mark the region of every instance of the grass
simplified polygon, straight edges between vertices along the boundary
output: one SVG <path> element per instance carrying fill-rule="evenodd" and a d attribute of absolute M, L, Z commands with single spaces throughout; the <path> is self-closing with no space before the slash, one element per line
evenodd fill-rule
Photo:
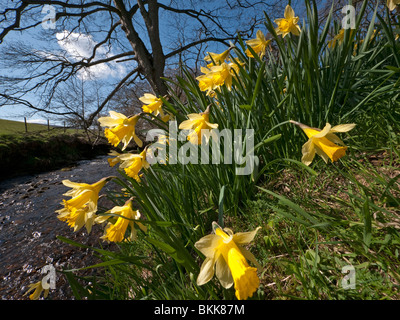
<path fill-rule="evenodd" d="M 11 135 L 15 134 L 34 133 L 38 132 L 43 133 L 48 131 L 54 134 L 64 133 L 64 129 L 61 127 L 51 126 L 49 131 L 47 125 L 32 123 L 27 123 L 27 133 L 26 131 L 24 122 L 0 119 L 0 135 Z M 78 131 L 74 129 L 66 129 L 65 133 L 74 133 Z"/>
<path fill-rule="evenodd" d="M 325 167 L 323 172 L 314 177 L 303 171 L 290 168 L 267 184 L 260 186 L 255 200 L 247 202 L 247 212 L 241 220 L 233 220 L 236 229 L 251 228 L 257 225 L 264 226 L 254 250 L 264 267 L 260 292 L 265 299 L 400 299 L 399 250 L 400 236 L 398 231 L 400 227 L 399 220 L 400 186 L 399 182 L 400 168 L 399 159 L 392 163 L 384 153 L 378 153 L 373 156 L 350 160 L 343 160 L 343 164 Z M 345 274 L 341 270 L 346 266 L 352 266 L 355 270 L 355 289 L 344 289 L 342 284 Z M 345 168 L 351 168 L 344 173 Z M 380 163 L 375 162 L 376 157 Z"/>

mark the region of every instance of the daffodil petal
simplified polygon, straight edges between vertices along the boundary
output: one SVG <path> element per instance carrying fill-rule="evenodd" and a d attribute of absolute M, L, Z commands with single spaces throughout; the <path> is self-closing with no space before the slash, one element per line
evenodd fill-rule
<path fill-rule="evenodd" d="M 315 150 L 318 155 L 323 159 L 325 163 L 328 163 L 329 159 L 329 157 L 323 150 L 316 146 L 315 145 Z"/>
<path fill-rule="evenodd" d="M 199 114 L 188 114 L 187 116 L 191 121 L 202 120 L 203 120 L 203 117 Z"/>
<path fill-rule="evenodd" d="M 204 261 L 200 269 L 199 276 L 198 274 L 197 281 L 197 285 L 200 286 L 210 281 L 214 274 L 214 266 L 215 262 L 213 258 L 209 258 L 207 257 Z"/>
<path fill-rule="evenodd" d="M 222 255 L 220 255 L 216 261 L 216 276 L 220 282 L 222 286 L 226 289 L 229 289 L 234 283 L 231 272 L 227 264 Z"/>
<path fill-rule="evenodd" d="M 343 145 L 344 147 L 344 142 L 336 135 L 333 133 L 328 133 L 326 136 L 326 138 L 336 144 Z"/>
<path fill-rule="evenodd" d="M 294 18 L 295 14 L 293 8 L 289 5 L 287 5 L 285 9 L 284 14 L 285 19 L 289 19 Z"/>
<path fill-rule="evenodd" d="M 214 256 L 214 252 L 220 240 L 220 238 L 214 234 L 210 234 L 205 236 L 195 243 L 195 247 L 203 254 L 207 257 L 212 257 Z"/>
<path fill-rule="evenodd" d="M 331 125 L 328 123 L 326 123 L 325 127 L 317 134 L 314 135 L 313 138 L 320 138 L 325 137 L 327 133 L 329 133 L 331 129 Z"/>
<path fill-rule="evenodd" d="M 306 166 L 310 165 L 313 160 L 315 156 L 315 148 L 311 138 L 302 146 L 302 153 L 303 155 L 301 160 Z"/>
<path fill-rule="evenodd" d="M 179 129 L 183 130 L 187 130 L 192 128 L 194 124 L 192 120 L 186 120 L 184 121 L 179 125 Z"/>
<path fill-rule="evenodd" d="M 141 139 L 139 138 L 138 137 L 136 134 L 133 134 L 133 138 L 136 144 L 140 147 L 144 146 L 143 145 L 143 143 Z"/>
<path fill-rule="evenodd" d="M 256 266 L 258 271 L 261 272 L 262 268 L 262 267 L 258 262 L 255 257 L 251 252 L 244 248 L 240 246 L 238 246 L 241 252 L 246 259 L 250 261 Z"/>
<path fill-rule="evenodd" d="M 98 120 L 101 126 L 114 127 L 121 124 L 122 122 L 122 120 L 121 119 L 117 119 L 110 117 L 100 117 Z"/>
<path fill-rule="evenodd" d="M 124 114 L 113 111 L 109 111 L 109 113 L 111 117 L 111 118 L 118 119 L 125 119 L 127 118 Z"/>
<path fill-rule="evenodd" d="M 71 188 L 83 187 L 87 187 L 89 185 L 85 183 L 79 183 L 73 182 L 67 179 L 66 180 L 62 180 L 63 185 L 64 185 Z"/>
<path fill-rule="evenodd" d="M 248 232 L 239 232 L 233 235 L 233 240 L 234 240 L 236 244 L 241 245 L 249 244 L 254 238 L 259 229 L 261 229 L 261 227 L 257 227 L 255 230 Z"/>
<path fill-rule="evenodd" d="M 206 125 L 211 128 L 213 129 L 217 129 L 218 128 L 218 124 L 214 124 L 210 123 L 207 121 L 205 121 Z"/>
<path fill-rule="evenodd" d="M 351 124 L 345 124 L 337 125 L 331 128 L 330 132 L 332 133 L 339 132 L 347 132 L 353 129 L 353 128 L 357 125 L 353 123 Z"/>

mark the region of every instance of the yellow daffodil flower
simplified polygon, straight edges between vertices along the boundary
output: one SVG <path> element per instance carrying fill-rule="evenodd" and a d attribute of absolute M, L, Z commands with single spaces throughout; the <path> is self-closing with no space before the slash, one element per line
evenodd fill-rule
<path fill-rule="evenodd" d="M 24 296 L 26 295 L 33 290 L 35 291 L 29 296 L 30 301 L 31 300 L 37 300 L 39 299 L 42 292 L 44 291 L 44 293 L 43 297 L 46 298 L 47 298 L 49 292 L 49 288 L 45 289 L 44 288 L 42 284 L 42 281 L 40 281 L 33 284 L 31 284 L 27 287 L 29 287 L 28 291 L 24 294 Z"/>
<path fill-rule="evenodd" d="M 119 153 L 114 150 L 113 150 L 107 155 L 115 157 L 113 158 L 108 158 L 107 160 L 111 168 L 112 167 L 113 167 L 121 161 L 120 156 L 123 155 Z"/>
<path fill-rule="evenodd" d="M 259 279 L 257 275 L 257 268 L 261 269 L 254 256 L 246 249 L 242 246 L 249 244 L 254 238 L 260 226 L 253 231 L 234 234 L 232 230 L 225 228 L 223 231 L 214 221 L 213 228 L 215 234 L 211 234 L 204 237 L 195 243 L 195 247 L 206 257 L 201 267 L 196 283 L 200 286 L 211 280 L 215 273 L 222 286 L 227 289 L 234 285 L 236 298 L 240 300 L 244 300 L 252 296 L 259 286 Z M 258 268 L 250 267 L 246 259 L 254 263 Z"/>
<path fill-rule="evenodd" d="M 340 46 L 343 42 L 345 33 L 345 29 L 341 29 L 339 32 L 333 39 L 328 42 L 328 46 L 329 48 L 333 48 L 335 47 L 337 42 L 338 42 Z"/>
<path fill-rule="evenodd" d="M 202 68 L 203 73 L 205 71 L 206 74 L 198 76 L 196 79 L 199 81 L 199 87 L 201 91 L 207 91 L 207 95 L 212 96 L 215 94 L 214 90 L 217 86 L 214 84 L 214 80 L 212 76 L 208 75 L 209 71 L 210 72 L 208 69 Z"/>
<path fill-rule="evenodd" d="M 231 71 L 233 64 L 231 63 L 227 64 L 225 62 L 220 65 L 211 67 L 210 77 L 211 76 L 212 76 L 215 86 L 222 86 L 224 83 L 228 88 L 230 90 L 231 90 L 233 73 Z"/>
<path fill-rule="evenodd" d="M 121 162 L 120 168 L 125 170 L 125 172 L 129 177 L 133 178 L 137 181 L 140 182 L 140 178 L 139 173 L 142 168 L 146 168 L 145 169 L 149 168 L 150 164 L 146 161 L 146 156 L 147 148 L 146 148 L 139 154 L 134 154 L 128 153 L 120 155 L 119 158 Z"/>
<path fill-rule="evenodd" d="M 139 139 L 135 133 L 135 127 L 137 122 L 139 118 L 139 114 L 129 118 L 124 115 L 120 113 L 113 111 L 109 111 L 110 117 L 102 117 L 98 119 L 102 127 L 103 126 L 110 127 L 105 129 L 105 135 L 110 143 L 115 147 L 121 142 L 124 144 L 122 150 L 125 150 L 128 145 L 133 138 L 137 145 L 141 147 L 144 143 Z"/>
<path fill-rule="evenodd" d="M 161 120 L 166 123 L 167 122 L 171 120 L 173 121 L 175 120 L 175 116 L 167 111 L 166 114 L 160 113 L 161 117 Z"/>
<path fill-rule="evenodd" d="M 208 54 L 204 59 L 205 61 L 210 62 L 207 66 L 207 68 L 211 68 L 212 66 L 221 64 L 225 62 L 225 61 L 228 57 L 230 53 L 230 49 L 232 48 L 229 48 L 229 49 L 219 54 L 208 52 Z"/>
<path fill-rule="evenodd" d="M 238 65 L 234 63 L 228 63 L 224 62 L 219 65 L 213 66 L 209 69 L 202 67 L 201 71 L 206 74 L 200 76 L 196 78 L 199 82 L 199 87 L 201 91 L 207 91 L 207 95 L 213 95 L 214 90 L 225 84 L 229 90 L 231 90 L 232 84 L 232 79 L 234 75 L 235 77 L 235 72 L 238 73 L 239 69 Z"/>
<path fill-rule="evenodd" d="M 65 186 L 73 188 L 63 195 L 73 197 L 69 200 L 63 200 L 64 208 L 56 211 L 60 214 L 56 217 L 62 221 L 66 221 L 70 227 L 74 228 L 74 231 L 78 231 L 85 225 L 89 234 L 95 218 L 95 214 L 97 210 L 97 204 L 100 191 L 104 186 L 112 177 L 106 177 L 93 184 L 79 183 L 72 182 L 68 180 L 63 180 L 62 182 Z"/>
<path fill-rule="evenodd" d="M 300 27 L 297 24 L 299 20 L 299 17 L 295 17 L 295 15 L 294 11 L 290 5 L 287 5 L 284 12 L 284 18 L 279 18 L 274 21 L 278 26 L 275 30 L 277 34 L 278 35 L 282 35 L 284 39 L 287 34 L 291 33 L 297 36 L 299 36 L 301 31 Z"/>
<path fill-rule="evenodd" d="M 198 114 L 189 114 L 187 115 L 189 119 L 184 121 L 180 124 L 179 129 L 186 130 L 194 129 L 195 130 L 188 135 L 188 139 L 192 144 L 201 145 L 201 141 L 203 135 L 207 144 L 212 130 L 218 128 L 218 124 L 213 124 L 209 122 L 209 116 L 210 106 L 208 106 L 206 110 L 202 113 Z M 204 128 L 205 132 L 201 132 Z"/>
<path fill-rule="evenodd" d="M 332 127 L 328 122 L 322 130 L 316 128 L 312 128 L 300 123 L 291 120 L 290 122 L 299 126 L 305 133 L 309 139 L 302 147 L 302 161 L 306 166 L 310 165 L 313 160 L 316 153 L 321 156 L 327 164 L 329 158 L 332 162 L 336 161 L 344 156 L 347 148 L 341 140 L 334 134 L 338 132 L 347 132 L 351 130 L 355 127 L 355 124 L 344 124 Z M 340 147 L 336 144 L 342 145 Z"/>
<path fill-rule="evenodd" d="M 387 6 L 391 12 L 392 11 L 396 8 L 396 5 L 400 5 L 400 0 L 387 0 Z"/>
<path fill-rule="evenodd" d="M 256 54 L 258 54 L 261 59 L 265 54 L 266 49 L 271 40 L 266 40 L 265 36 L 261 30 L 257 30 L 256 37 L 257 38 L 246 41 L 246 44 L 252 48 Z M 253 56 L 249 49 L 246 49 L 245 54 L 249 57 L 253 58 Z"/>
<path fill-rule="evenodd" d="M 335 47 L 337 43 L 341 46 L 344 40 L 345 34 L 345 29 L 341 29 L 337 35 L 331 40 L 328 42 L 328 46 L 329 48 L 333 48 Z M 350 36 L 352 37 L 354 33 L 354 29 L 351 29 L 350 32 Z"/>
<path fill-rule="evenodd" d="M 157 114 L 162 114 L 163 116 L 162 105 L 163 103 L 161 99 L 151 94 L 147 93 L 143 96 L 138 99 L 145 104 L 142 107 L 143 112 L 150 113 L 154 113 L 155 116 L 159 115 Z"/>
<path fill-rule="evenodd" d="M 122 206 L 117 206 L 111 209 L 108 213 L 120 215 L 119 216 L 114 223 L 109 222 L 106 227 L 104 235 L 100 238 L 112 242 L 122 242 L 125 238 L 125 234 L 129 225 L 130 229 L 130 234 L 128 238 L 131 242 L 137 239 L 137 231 L 134 226 L 134 223 L 138 225 L 140 229 L 146 233 L 147 229 L 142 223 L 133 220 L 139 220 L 141 216 L 139 210 L 133 211 L 132 207 L 131 200 L 129 200 Z M 101 223 L 114 216 L 110 215 L 104 215 L 96 218 L 96 222 Z"/>

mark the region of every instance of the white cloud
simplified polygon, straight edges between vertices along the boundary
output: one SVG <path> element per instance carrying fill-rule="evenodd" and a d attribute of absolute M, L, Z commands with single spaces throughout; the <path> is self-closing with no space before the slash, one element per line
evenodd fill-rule
<path fill-rule="evenodd" d="M 64 31 L 56 34 L 58 45 L 68 53 L 70 59 L 76 61 L 91 57 L 93 52 L 93 49 L 97 43 L 92 36 L 86 34 Z M 111 61 L 113 62 L 103 63 L 81 70 L 79 76 L 85 80 L 93 78 L 100 79 L 109 77 L 113 77 L 117 78 L 126 73 L 125 67 L 121 64 Z M 103 46 L 96 49 L 96 57 L 93 61 L 106 58 L 114 55 L 113 53 L 108 51 Z"/>
<path fill-rule="evenodd" d="M 47 120 L 43 119 L 27 119 L 27 123 L 42 124 L 47 124 Z"/>

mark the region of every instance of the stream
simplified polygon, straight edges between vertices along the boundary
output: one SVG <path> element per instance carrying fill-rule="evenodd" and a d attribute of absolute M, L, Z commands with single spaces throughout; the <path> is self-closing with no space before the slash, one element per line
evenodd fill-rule
<path fill-rule="evenodd" d="M 101 156 L 94 159 L 80 161 L 70 167 L 29 176 L 17 177 L 0 182 L 0 296 L 2 300 L 24 300 L 30 298 L 22 295 L 28 290 L 28 285 L 42 279 L 44 275 L 40 272 L 45 265 L 52 265 L 56 271 L 56 288 L 50 291 L 47 299 L 60 300 L 73 299 L 73 295 L 64 275 L 56 270 L 85 267 L 100 262 L 93 254 L 92 250 L 74 247 L 55 238 L 59 235 L 86 245 L 99 247 L 99 242 L 106 249 L 113 245 L 99 239 L 103 232 L 102 227 L 94 225 L 89 235 L 84 227 L 76 233 L 64 222 L 57 219 L 57 215 L 55 211 L 62 208 L 61 201 L 68 198 L 62 195 L 70 189 L 62 184 L 62 180 L 67 179 L 76 182 L 94 183 L 104 177 L 112 175 L 118 175 L 116 168 L 112 168 L 108 165 L 107 156 Z M 104 197 L 99 200 L 99 206 L 111 206 L 109 201 Z M 113 182 L 109 182 L 103 189 L 100 195 L 113 188 Z M 89 272 L 96 272 L 96 269 L 89 269 Z"/>

